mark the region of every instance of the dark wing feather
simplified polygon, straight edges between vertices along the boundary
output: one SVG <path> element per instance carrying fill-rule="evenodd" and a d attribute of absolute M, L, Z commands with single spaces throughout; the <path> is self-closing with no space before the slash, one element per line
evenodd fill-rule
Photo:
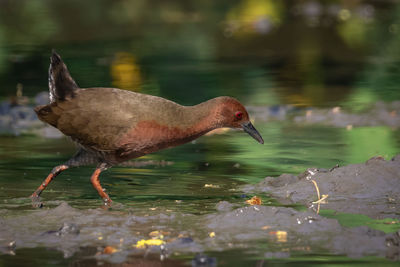
<path fill-rule="evenodd" d="M 78 86 L 71 76 L 66 66 L 59 55 L 53 50 L 52 55 L 50 59 L 51 62 L 49 68 L 49 87 L 50 101 L 53 102 L 60 101 L 64 100 L 69 97 L 74 97 L 75 92 L 78 88 Z"/>

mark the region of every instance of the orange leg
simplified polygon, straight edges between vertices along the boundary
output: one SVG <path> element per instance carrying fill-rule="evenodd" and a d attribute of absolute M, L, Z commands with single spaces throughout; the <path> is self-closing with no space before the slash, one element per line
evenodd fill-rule
<path fill-rule="evenodd" d="M 63 171 L 69 168 L 69 166 L 65 165 L 60 165 L 55 167 L 54 167 L 50 174 L 49 174 L 43 182 L 36 190 L 31 196 L 32 201 L 34 206 L 37 207 L 41 207 L 42 205 L 43 204 L 39 202 L 39 197 L 42 192 L 57 175 Z"/>
<path fill-rule="evenodd" d="M 60 173 L 65 170 L 69 168 L 69 166 L 65 165 L 60 165 L 55 167 L 43 182 L 31 196 L 31 198 L 38 197 L 39 197 L 42 192 L 55 177 Z"/>
<path fill-rule="evenodd" d="M 104 164 L 100 164 L 96 169 L 92 175 L 91 178 L 91 182 L 93 186 L 97 191 L 101 198 L 103 199 L 104 203 L 105 206 L 111 205 L 112 201 L 111 199 L 102 187 L 99 180 L 99 176 L 102 171 L 106 169 L 106 165 Z"/>

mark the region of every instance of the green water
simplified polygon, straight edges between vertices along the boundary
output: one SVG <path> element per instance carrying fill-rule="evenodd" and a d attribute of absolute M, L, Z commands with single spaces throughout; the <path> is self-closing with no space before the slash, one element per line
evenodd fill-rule
<path fill-rule="evenodd" d="M 0 2 L 0 98 L 4 100 L 14 96 L 17 84 L 22 84 L 24 95 L 31 97 L 47 89 L 47 67 L 51 49 L 55 48 L 67 64 L 72 75 L 81 87 L 116 87 L 161 96 L 186 105 L 195 104 L 218 95 L 231 95 L 249 106 L 293 105 L 303 107 L 329 107 L 340 106 L 356 112 L 378 101 L 400 101 L 399 4 L 395 1 L 361 1 L 351 5 L 339 5 L 344 1 L 320 1 L 320 15 L 300 15 L 302 7 L 288 1 L 175 1 L 159 2 L 137 1 L 36 1 Z M 380 154 L 388 160 L 400 152 L 400 130 L 386 126 L 344 128 L 296 124 L 291 121 L 255 121 L 255 125 L 265 140 L 265 145 L 260 145 L 243 132 L 232 131 L 200 138 L 195 142 L 142 157 L 139 161 L 169 162 L 165 167 L 152 164 L 140 167 L 114 167 L 101 174 L 101 182 L 114 202 L 122 205 L 121 212 L 127 214 L 133 209 L 140 215 L 153 208 L 164 209 L 188 215 L 199 216 L 215 212 L 215 205 L 220 201 L 243 203 L 243 197 L 237 186 L 261 181 L 265 176 L 278 176 L 283 173 L 298 174 L 311 167 L 328 168 L 362 162 Z M 33 212 L 28 196 L 37 188 L 53 167 L 69 159 L 76 146 L 66 138 L 50 139 L 32 135 L 0 136 L 0 216 L 23 216 Z M 42 197 L 49 207 L 55 207 L 62 201 L 83 211 L 99 208 L 99 198 L 89 180 L 94 167 L 82 167 L 61 173 L 43 193 Z M 40 265 L 44 266 L 81 264 L 87 266 L 96 264 L 93 251 L 84 249 L 70 258 L 64 259 L 62 253 L 39 247 L 18 249 L 16 256 L 0 255 L 0 266 Z M 332 255 L 317 250 L 292 255 L 286 259 L 268 261 L 272 264 L 288 263 L 305 264 L 386 264 L 386 260 L 367 257 L 356 259 Z M 207 251 L 207 255 L 216 257 L 220 265 L 238 266 L 263 264 L 266 247 L 256 242 L 238 250 Z M 193 254 L 174 255 L 179 262 L 189 264 Z M 329 15 L 329 4 L 339 6 L 337 15 Z M 265 195 L 267 205 L 278 205 Z M 212 184 L 215 188 L 207 188 L 204 184 Z"/>
<path fill-rule="evenodd" d="M 376 155 L 381 155 L 388 159 L 396 155 L 400 150 L 399 133 L 385 127 L 363 127 L 350 132 L 345 129 L 312 126 L 306 127 L 276 122 L 256 125 L 266 141 L 266 145 L 260 145 L 243 132 L 233 131 L 219 135 L 201 137 L 196 142 L 148 155 L 137 160 L 145 162 L 152 160 L 170 162 L 164 166 L 151 165 L 140 167 L 114 167 L 103 173 L 101 179 L 114 200 L 127 204 L 162 199 L 174 201 L 177 196 L 193 200 L 195 205 L 201 205 L 208 201 L 213 205 L 220 200 L 231 200 L 235 197 L 228 193 L 226 189 L 232 189 L 241 184 L 258 182 L 267 176 L 277 176 L 283 173 L 298 174 L 310 167 L 331 168 L 337 164 L 344 165 L 363 162 Z M 0 154 L 1 176 L 0 201 L 13 197 L 20 198 L 29 196 L 51 170 L 55 166 L 69 159 L 75 151 L 75 145 L 66 138 L 51 140 L 33 136 L 22 136 L 18 137 L 2 137 Z M 73 199 L 79 207 L 79 200 L 98 199 L 98 194 L 93 190 L 89 179 L 94 166 L 67 170 L 58 177 L 44 193 L 46 198 L 64 200 Z M 219 186 L 214 195 L 207 195 L 208 190 L 201 190 L 195 194 L 193 190 L 201 189 L 205 184 L 214 184 Z M 373 143 L 368 141 L 372 138 L 379 140 Z M 168 188 L 167 194 L 164 188 Z"/>

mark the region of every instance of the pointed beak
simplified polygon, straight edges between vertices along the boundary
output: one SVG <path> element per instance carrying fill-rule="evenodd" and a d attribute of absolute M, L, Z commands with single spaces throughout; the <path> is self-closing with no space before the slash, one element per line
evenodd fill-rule
<path fill-rule="evenodd" d="M 254 127 L 251 122 L 246 122 L 240 125 L 242 126 L 242 127 L 245 132 L 246 132 L 256 140 L 260 143 L 263 144 L 264 144 L 264 140 L 263 139 L 259 133 Z"/>

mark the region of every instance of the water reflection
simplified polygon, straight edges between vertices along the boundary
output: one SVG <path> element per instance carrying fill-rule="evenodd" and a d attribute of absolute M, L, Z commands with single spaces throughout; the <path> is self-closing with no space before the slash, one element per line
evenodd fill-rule
<path fill-rule="evenodd" d="M 285 173 L 300 173 L 310 167 L 329 168 L 337 164 L 342 165 L 361 162 L 379 154 L 387 158 L 393 157 L 400 149 L 398 133 L 386 127 L 368 127 L 354 128 L 349 131 L 344 128 L 320 127 L 305 127 L 279 122 L 257 124 L 266 141 L 264 146 L 249 141 L 245 133 L 232 131 L 220 135 L 204 136 L 195 143 L 177 147 L 146 156 L 131 166 L 115 167 L 103 174 L 101 179 L 110 194 L 116 197 L 115 201 L 127 204 L 137 205 L 138 199 L 142 199 L 146 205 L 152 205 L 151 200 L 166 200 L 165 206 L 174 206 L 174 200 L 189 200 L 196 208 L 208 202 L 211 208 L 219 200 L 235 201 L 238 196 L 235 188 L 243 182 L 258 182 L 266 176 L 275 176 Z M 28 197 L 37 185 L 55 165 L 65 161 L 75 150 L 70 141 L 62 139 L 50 140 L 33 137 L 0 138 L 0 163 L 1 199 L 5 200 L 11 197 Z M 43 197 L 48 200 L 61 200 L 76 199 L 79 207 L 83 199 L 99 200 L 89 181 L 93 168 L 86 167 L 68 170 L 58 177 L 46 191 Z M 205 188 L 205 184 L 217 185 L 217 188 Z M 200 208 L 204 212 L 208 210 L 204 208 Z M 21 189 L 20 184 L 25 184 Z"/>
<path fill-rule="evenodd" d="M 140 91 L 140 87 L 142 82 L 140 68 L 136 61 L 135 57 L 131 53 L 121 52 L 116 54 L 114 59 L 111 65 L 112 86 L 116 88 L 126 89 L 129 90 Z"/>

